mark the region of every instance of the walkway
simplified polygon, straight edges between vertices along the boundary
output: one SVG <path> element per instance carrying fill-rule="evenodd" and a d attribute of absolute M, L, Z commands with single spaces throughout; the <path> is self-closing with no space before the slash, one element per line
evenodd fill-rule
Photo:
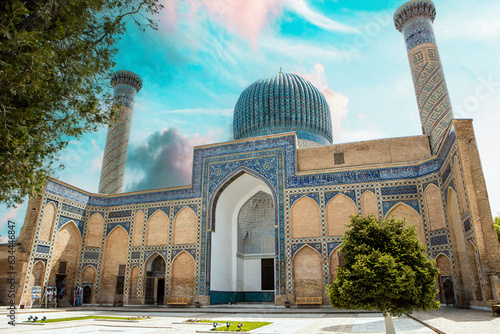
<path fill-rule="evenodd" d="M 51 310 L 40 309 L 18 310 L 18 321 L 26 320 L 29 315 L 51 318 L 70 317 L 89 315 L 133 316 L 142 315 L 150 315 L 154 319 L 136 323 L 125 323 L 121 322 L 88 320 L 54 323 L 42 325 L 18 325 L 14 327 L 7 325 L 6 318 L 7 313 L 5 307 L 0 308 L 0 317 L 4 319 L 0 324 L 0 333 L 40 333 L 44 334 L 55 333 L 102 333 L 111 332 L 140 334 L 145 333 L 170 333 L 193 334 L 197 331 L 210 330 L 211 325 L 197 325 L 181 323 L 189 318 L 208 319 L 219 322 L 260 321 L 272 322 L 273 324 L 252 332 L 256 334 L 323 334 L 346 333 L 385 333 L 383 316 L 378 313 L 345 312 L 326 307 L 322 309 L 290 309 L 271 307 L 264 305 L 250 307 L 246 305 L 235 305 L 231 307 L 209 307 L 184 309 L 178 308 L 172 309 L 152 307 L 114 307 L 74 308 Z M 451 334 L 472 333 L 488 334 L 498 333 L 500 328 L 500 317 L 493 317 L 489 311 L 467 310 L 448 308 L 442 308 L 441 310 L 425 313 L 416 313 L 411 316 L 436 329 L 436 331 L 409 317 L 394 318 L 397 333 L 442 333 Z"/>

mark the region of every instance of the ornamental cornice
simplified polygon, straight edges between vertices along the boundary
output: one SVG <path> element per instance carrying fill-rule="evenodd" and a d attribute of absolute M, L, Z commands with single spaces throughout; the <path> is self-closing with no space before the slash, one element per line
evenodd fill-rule
<path fill-rule="evenodd" d="M 417 17 L 427 17 L 433 22 L 435 18 L 436 14 L 435 6 L 432 1 L 424 0 L 414 0 L 409 2 L 408 2 L 399 8 L 394 15 L 394 23 L 397 30 L 401 32 L 405 25 L 410 21 Z"/>
<path fill-rule="evenodd" d="M 132 87 L 138 92 L 142 87 L 142 81 L 141 77 L 134 73 L 129 71 L 118 71 L 112 74 L 111 83 L 113 87 L 114 87 L 119 84 L 123 84 L 128 85 Z"/>

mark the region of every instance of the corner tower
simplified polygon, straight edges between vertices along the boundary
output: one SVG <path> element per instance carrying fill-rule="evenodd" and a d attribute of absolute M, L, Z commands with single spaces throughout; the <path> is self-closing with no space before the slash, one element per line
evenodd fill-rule
<path fill-rule="evenodd" d="M 114 103 L 118 103 L 122 104 L 119 111 L 118 120 L 109 127 L 107 137 L 100 179 L 99 189 L 99 193 L 112 194 L 120 193 L 122 191 L 130 132 L 133 115 L 133 107 L 135 95 L 142 87 L 142 80 L 138 75 L 128 71 L 117 71 L 112 76 L 111 83 L 114 89 Z"/>
<path fill-rule="evenodd" d="M 423 133 L 430 135 L 430 144 L 433 155 L 438 151 L 445 132 L 453 117 L 451 105 L 432 25 L 436 15 L 435 7 L 432 1 L 426 0 L 413 0 L 406 3 L 397 10 L 394 16 L 394 22 L 397 30 L 403 33 L 407 49 L 422 126 Z"/>

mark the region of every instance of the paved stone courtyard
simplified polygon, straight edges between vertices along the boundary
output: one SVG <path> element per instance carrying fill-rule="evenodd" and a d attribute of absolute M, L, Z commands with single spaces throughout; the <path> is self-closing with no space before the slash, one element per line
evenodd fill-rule
<path fill-rule="evenodd" d="M 385 333 L 384 320 L 381 313 L 342 313 L 331 308 L 317 309 L 289 309 L 243 308 L 235 306 L 231 308 L 217 307 L 184 310 L 180 309 L 152 308 L 131 309 L 125 308 L 114 308 L 56 309 L 41 309 L 19 310 L 17 321 L 25 321 L 29 315 L 45 316 L 49 319 L 90 315 L 126 316 L 149 315 L 154 319 L 133 323 L 128 323 L 105 320 L 87 320 L 53 323 L 42 325 L 8 325 L 6 307 L 0 308 L 0 314 L 4 320 L 0 325 L 0 333 L 40 333 L 45 334 L 82 333 L 180 333 L 193 334 L 199 331 L 210 331 L 211 325 L 181 323 L 189 318 L 208 319 L 219 322 L 226 321 L 234 322 L 243 321 L 265 321 L 273 323 L 251 332 L 257 334 L 286 334 L 379 333 Z M 500 317 L 494 317 L 487 311 L 442 308 L 441 310 L 428 313 L 419 313 L 394 319 L 396 333 L 445 333 L 449 334 L 460 333 L 499 333 Z"/>

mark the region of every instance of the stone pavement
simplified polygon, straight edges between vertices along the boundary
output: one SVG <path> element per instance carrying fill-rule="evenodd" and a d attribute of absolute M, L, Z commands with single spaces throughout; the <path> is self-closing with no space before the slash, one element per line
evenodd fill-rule
<path fill-rule="evenodd" d="M 64 322 L 41 325 L 21 325 L 11 326 L 7 325 L 7 312 L 5 307 L 0 308 L 0 333 L 39 333 L 43 334 L 84 333 L 132 333 L 137 334 L 148 333 L 167 333 L 193 334 L 199 330 L 203 331 L 210 330 L 211 325 L 187 324 L 182 322 L 189 318 L 208 319 L 219 322 L 260 321 L 272 322 L 273 324 L 254 331 L 255 334 L 323 334 L 346 333 L 385 333 L 384 320 L 380 313 L 343 312 L 326 307 L 322 309 L 289 309 L 261 306 L 246 307 L 242 304 L 229 307 L 216 307 L 181 309 L 146 307 L 131 309 L 127 307 L 114 308 L 110 307 L 54 309 L 40 309 L 18 310 L 18 321 L 26 320 L 29 315 L 36 315 L 40 318 L 44 315 L 48 318 L 73 317 L 87 315 L 131 316 L 150 315 L 154 319 L 135 323 L 88 320 Z M 467 310 L 444 307 L 440 310 L 427 313 L 416 313 L 409 317 L 394 318 L 394 323 L 397 333 L 444 333 L 448 334 L 473 333 L 487 334 L 500 332 L 500 317 L 493 317 L 489 311 Z M 432 327 L 427 327 L 422 322 Z"/>

